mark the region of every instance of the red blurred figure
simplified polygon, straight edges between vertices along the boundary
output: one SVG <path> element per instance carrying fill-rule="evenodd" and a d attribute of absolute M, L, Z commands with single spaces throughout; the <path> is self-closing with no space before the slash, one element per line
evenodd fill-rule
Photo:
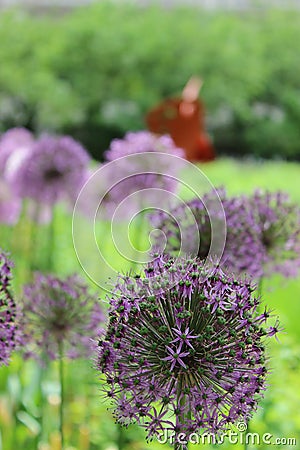
<path fill-rule="evenodd" d="M 203 103 L 199 101 L 198 97 L 202 84 L 202 80 L 193 76 L 188 82 L 182 92 L 181 98 L 171 98 L 167 99 L 151 110 L 147 113 L 146 118 L 147 127 L 151 132 L 159 134 L 170 134 L 176 145 L 184 149 L 188 160 L 193 161 L 212 161 L 215 157 L 215 153 L 211 141 L 204 128 L 204 108 Z"/>

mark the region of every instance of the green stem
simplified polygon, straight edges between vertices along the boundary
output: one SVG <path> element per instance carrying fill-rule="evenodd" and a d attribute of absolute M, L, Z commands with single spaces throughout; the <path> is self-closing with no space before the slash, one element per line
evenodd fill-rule
<path fill-rule="evenodd" d="M 37 238 L 37 234 L 38 230 L 37 223 L 38 211 L 38 207 L 36 204 L 34 214 L 30 222 L 30 239 L 28 253 L 28 258 L 30 262 L 30 278 L 32 275 L 32 271 L 33 273 L 36 269 L 36 258 Z"/>
<path fill-rule="evenodd" d="M 118 450 L 123 450 L 125 447 L 125 434 L 122 426 L 118 423 L 117 424 L 117 442 Z"/>
<path fill-rule="evenodd" d="M 53 207 L 52 215 L 52 219 L 49 225 L 48 232 L 48 246 L 47 257 L 48 255 L 47 262 L 47 269 L 50 273 L 53 269 L 54 263 L 53 265 L 54 258 L 55 238 L 55 208 Z"/>
<path fill-rule="evenodd" d="M 1 240 L 2 240 L 1 245 L 3 245 L 5 248 L 10 249 L 12 248 L 12 243 L 13 227 L 11 226 L 6 225 L 2 224 L 0 228 Z"/>
<path fill-rule="evenodd" d="M 177 409 L 179 410 L 183 407 L 185 411 L 185 406 L 186 396 L 182 394 L 182 377 L 178 377 L 177 398 Z M 190 413 L 188 412 L 184 411 L 178 415 L 176 415 L 176 426 L 177 426 L 184 423 L 185 421 L 185 417 Z M 174 450 L 188 450 L 188 443 L 186 444 L 182 444 L 179 442 L 177 442 L 177 436 L 175 433 Z"/>
<path fill-rule="evenodd" d="M 143 211 L 139 213 L 137 226 L 136 241 L 136 246 L 137 250 L 141 251 L 141 239 L 144 223 L 145 225 L 145 216 Z"/>
<path fill-rule="evenodd" d="M 262 296 L 263 288 L 263 275 L 259 280 L 258 284 L 257 289 L 258 296 Z"/>
<path fill-rule="evenodd" d="M 41 404 L 40 411 L 40 439 L 43 441 L 45 437 L 45 429 L 44 425 L 45 415 L 45 405 L 43 391 L 43 381 L 46 370 L 46 367 L 44 367 L 38 366 L 38 381 L 40 400 Z"/>
<path fill-rule="evenodd" d="M 135 231 L 134 241 L 134 245 L 135 249 L 133 259 L 133 267 L 135 268 L 139 263 L 139 253 L 137 252 L 141 251 L 141 240 L 144 222 L 144 213 L 140 212 L 137 217 L 137 225 Z M 138 261 L 136 261 L 135 262 L 136 256 Z"/>
<path fill-rule="evenodd" d="M 60 387 L 61 399 L 59 413 L 59 427 L 61 438 L 61 449 L 63 450 L 64 448 L 64 373 L 63 352 L 63 343 L 59 341 L 59 377 Z"/>
<path fill-rule="evenodd" d="M 257 287 L 257 294 L 260 298 L 262 296 L 263 288 L 263 276 L 259 279 Z M 247 432 L 250 432 L 250 420 L 248 420 L 247 425 Z M 245 438 L 244 446 L 244 450 L 248 450 L 248 445 Z M 259 312 L 261 308 L 260 309 L 261 304 L 259 304 L 258 309 Z"/>

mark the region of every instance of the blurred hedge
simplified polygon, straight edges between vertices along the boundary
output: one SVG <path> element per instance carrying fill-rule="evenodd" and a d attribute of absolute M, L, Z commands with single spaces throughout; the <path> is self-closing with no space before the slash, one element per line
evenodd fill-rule
<path fill-rule="evenodd" d="M 279 156 L 290 159 L 300 159 L 300 61 L 299 54 L 300 30 L 300 12 L 266 10 L 243 13 L 210 12 L 186 7 L 169 9 L 156 6 L 146 7 L 103 1 L 91 6 L 78 9 L 69 14 L 64 15 L 57 11 L 50 16 L 36 15 L 32 16 L 20 11 L 2 12 L 0 18 L 0 126 L 2 131 L 11 126 L 24 125 L 38 132 L 46 130 L 70 133 L 84 142 L 92 153 L 99 158 L 113 137 L 122 136 L 126 130 L 144 128 L 144 115 L 147 110 L 164 97 L 178 93 L 192 74 L 200 74 L 205 81 L 202 93 L 207 112 L 207 125 L 219 153 L 240 154 L 253 154 L 265 157 Z"/>

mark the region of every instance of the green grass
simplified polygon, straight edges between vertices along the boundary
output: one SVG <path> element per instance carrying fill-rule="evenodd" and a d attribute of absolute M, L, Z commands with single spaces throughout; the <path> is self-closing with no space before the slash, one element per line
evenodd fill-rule
<path fill-rule="evenodd" d="M 10 366 L 0 368 L 0 450 L 59 450 L 58 427 L 59 391 L 57 363 L 53 363 L 49 369 L 42 372 L 33 361 L 23 362 L 19 355 L 15 355 Z M 264 300 L 279 316 L 285 330 L 279 338 L 279 344 L 274 340 L 269 349 L 271 360 L 269 364 L 272 370 L 269 380 L 270 386 L 260 408 L 251 422 L 251 430 L 262 434 L 268 432 L 277 437 L 297 437 L 299 446 L 300 415 L 299 411 L 300 397 L 299 379 L 300 375 L 300 280 L 287 280 L 279 277 L 264 281 Z M 66 450 L 115 450 L 117 431 L 111 414 L 100 395 L 100 383 L 90 361 L 76 361 L 67 364 L 65 378 L 67 402 L 66 413 L 66 439 L 68 443 Z M 53 271 L 62 274 L 76 272 L 83 273 L 74 251 L 71 230 L 71 216 L 60 209 L 56 213 L 54 242 L 48 243 L 49 228 L 45 225 L 29 230 L 33 226 L 27 222 L 19 223 L 14 230 L 2 227 L 1 246 L 10 252 L 15 262 L 15 290 L 19 296 L 22 284 L 30 275 L 30 268 L 47 270 L 49 247 L 53 255 Z M 298 188 L 300 169 L 300 164 L 279 161 L 269 162 L 260 162 L 226 159 L 219 159 L 212 163 L 199 165 L 200 170 L 207 176 L 213 186 L 225 186 L 230 194 L 248 193 L 257 188 L 266 188 L 272 190 L 282 189 L 290 193 L 292 199 L 300 204 L 300 192 Z M 85 268 L 101 283 L 108 279 L 109 271 L 101 266 L 91 227 L 82 217 L 78 230 L 82 244 L 81 252 Z M 129 266 L 113 247 L 109 239 L 110 231 L 109 224 L 102 224 L 96 229 L 97 241 L 105 246 L 104 253 L 116 270 L 125 270 Z M 155 442 L 146 445 L 143 431 L 135 425 L 126 430 L 127 442 L 126 450 L 167 449 L 167 445 L 162 446 Z M 240 450 L 244 446 L 224 444 L 220 447 L 225 450 L 229 448 Z M 91 287 L 102 297 L 106 294 L 91 282 Z M 29 234 L 35 235 L 35 250 L 31 248 Z M 120 225 L 118 233 L 128 232 L 124 226 Z M 43 415 L 43 430 L 41 433 L 41 419 Z M 186 189 L 184 197 L 191 195 Z M 275 448 L 288 448 L 279 445 Z M 197 180 L 190 180 L 197 184 Z"/>
<path fill-rule="evenodd" d="M 269 189 L 273 191 L 278 189 L 286 191 L 290 194 L 292 199 L 300 203 L 300 192 L 299 187 L 300 167 L 299 163 L 286 162 L 282 161 L 246 160 L 237 160 L 229 158 L 222 158 L 211 163 L 199 165 L 200 168 L 215 186 L 224 185 L 230 194 L 250 193 L 257 188 Z"/>

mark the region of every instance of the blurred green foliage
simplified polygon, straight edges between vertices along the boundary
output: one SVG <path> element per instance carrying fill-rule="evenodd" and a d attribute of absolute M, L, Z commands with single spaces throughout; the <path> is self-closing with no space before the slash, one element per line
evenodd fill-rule
<path fill-rule="evenodd" d="M 191 75 L 200 75 L 205 81 L 202 93 L 207 112 L 207 125 L 219 153 L 240 154 L 250 153 L 266 157 L 280 156 L 291 159 L 300 159 L 300 77 L 300 61 L 298 47 L 300 36 L 300 12 L 274 9 L 251 10 L 242 13 L 212 12 L 186 7 L 165 8 L 157 6 L 139 6 L 124 2 L 109 2 L 105 0 L 64 15 L 57 11 L 50 15 L 29 15 L 19 10 L 1 12 L 0 21 L 0 130 L 17 125 L 24 125 L 38 132 L 45 130 L 70 133 L 82 141 L 97 158 L 101 158 L 102 151 L 107 148 L 112 138 L 122 136 L 126 131 L 144 128 L 144 114 L 161 99 L 179 93 Z"/>

